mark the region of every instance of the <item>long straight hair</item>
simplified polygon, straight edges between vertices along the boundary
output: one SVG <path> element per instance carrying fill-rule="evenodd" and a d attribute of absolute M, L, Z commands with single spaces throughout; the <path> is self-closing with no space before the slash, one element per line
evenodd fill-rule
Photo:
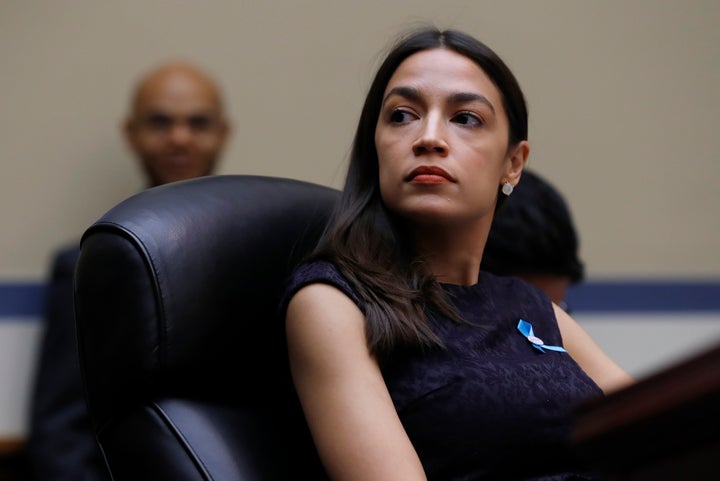
<path fill-rule="evenodd" d="M 483 43 L 463 32 L 425 27 L 402 36 L 393 46 L 379 68 L 368 92 L 359 121 L 350 155 L 348 171 L 340 201 L 311 258 L 330 260 L 351 284 L 363 302 L 368 348 L 375 356 L 382 357 L 398 346 L 434 347 L 443 345 L 430 326 L 429 317 L 435 314 L 443 314 L 457 321 L 461 320 L 426 263 L 418 253 L 410 235 L 396 216 L 385 207 L 380 195 L 378 158 L 374 137 L 384 92 L 390 79 L 398 67 L 406 58 L 420 51 L 442 48 L 454 51 L 474 61 L 494 83 L 501 93 L 504 108 L 509 120 L 509 146 L 527 139 L 527 109 L 523 94 L 515 77 L 498 55 Z"/>

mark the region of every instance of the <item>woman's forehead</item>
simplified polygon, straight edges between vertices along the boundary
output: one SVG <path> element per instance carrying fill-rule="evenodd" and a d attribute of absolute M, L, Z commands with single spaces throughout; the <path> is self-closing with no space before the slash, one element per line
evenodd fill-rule
<path fill-rule="evenodd" d="M 408 57 L 400 64 L 391 77 L 385 90 L 385 95 L 399 86 L 414 88 L 422 92 L 430 92 L 439 93 L 444 92 L 454 94 L 459 92 L 478 93 L 498 101 L 501 95 L 494 83 L 478 64 L 471 59 L 452 50 L 440 48 L 416 52 Z"/>

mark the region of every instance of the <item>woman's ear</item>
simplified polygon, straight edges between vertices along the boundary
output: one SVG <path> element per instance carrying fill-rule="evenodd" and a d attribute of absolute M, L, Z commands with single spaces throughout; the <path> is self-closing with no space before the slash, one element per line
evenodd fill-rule
<path fill-rule="evenodd" d="M 510 182 L 514 187 L 519 182 L 522 171 L 526 164 L 528 159 L 530 149 L 528 141 L 523 140 L 513 147 L 508 158 L 506 175 L 502 182 Z"/>

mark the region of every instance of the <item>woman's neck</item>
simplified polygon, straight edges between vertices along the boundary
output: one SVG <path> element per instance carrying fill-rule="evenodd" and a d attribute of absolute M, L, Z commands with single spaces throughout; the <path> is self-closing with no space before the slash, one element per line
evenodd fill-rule
<path fill-rule="evenodd" d="M 479 274 L 483 251 L 487 239 L 489 228 L 483 225 L 479 225 L 472 229 L 456 230 L 449 232 L 444 228 L 436 228 L 420 229 L 416 231 L 416 244 L 419 254 L 423 256 L 431 270 L 439 282 L 444 283 L 462 285 L 472 285 L 477 283 Z"/>

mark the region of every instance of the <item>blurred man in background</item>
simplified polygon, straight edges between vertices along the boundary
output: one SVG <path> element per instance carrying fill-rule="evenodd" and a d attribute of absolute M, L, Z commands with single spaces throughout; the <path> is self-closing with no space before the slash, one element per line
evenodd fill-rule
<path fill-rule="evenodd" d="M 76 244 L 60 250 L 54 255 L 46 299 L 44 335 L 42 339 L 32 398 L 28 452 L 32 477 L 37 481 L 82 481 L 109 480 L 87 411 L 82 386 L 76 341 L 73 302 L 73 275 L 80 247 Z M 209 175 L 214 172 L 230 133 L 230 126 L 225 114 L 220 89 L 213 79 L 193 64 L 173 62 L 158 67 L 141 78 L 135 88 L 123 130 L 128 144 L 143 169 L 148 187 Z"/>

